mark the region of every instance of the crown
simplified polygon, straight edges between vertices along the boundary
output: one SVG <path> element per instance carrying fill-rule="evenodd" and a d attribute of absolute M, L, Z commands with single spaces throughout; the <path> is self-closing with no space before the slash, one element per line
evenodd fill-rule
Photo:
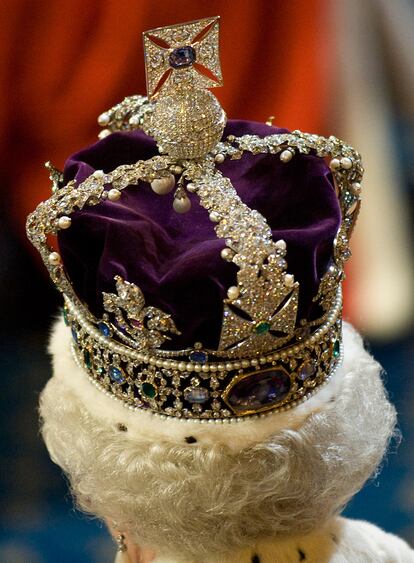
<path fill-rule="evenodd" d="M 288 409 L 307 399 L 330 379 L 342 358 L 342 304 L 341 283 L 344 277 L 344 264 L 350 256 L 349 241 L 359 210 L 361 182 L 363 171 L 359 154 L 342 140 L 294 131 L 260 136 L 255 134 L 223 135 L 226 117 L 218 101 L 208 89 L 222 84 L 218 47 L 219 17 L 214 17 L 144 32 L 144 47 L 148 97 L 131 96 L 101 115 L 97 120 L 103 128 L 99 138 L 111 138 L 114 133 L 142 131 L 157 142 L 157 154 L 130 164 L 122 164 L 109 171 L 96 170 L 81 180 L 65 181 L 63 174 L 48 162 L 53 194 L 28 217 L 27 230 L 30 240 L 39 251 L 53 281 L 64 297 L 64 318 L 73 335 L 72 349 L 75 359 L 95 385 L 131 409 L 149 410 L 162 416 L 199 420 L 233 421 Z M 183 329 L 181 320 L 162 307 L 147 304 L 145 291 L 120 271 L 110 281 L 112 290 L 99 292 L 101 311 L 98 315 L 75 291 L 64 259 L 49 243 L 51 235 L 61 237 L 71 230 L 73 217 L 104 205 L 118 205 L 131 190 L 137 190 L 148 184 L 158 196 L 173 192 L 172 213 L 186 214 L 196 200 L 214 227 L 215 237 L 224 242 L 219 259 L 231 265 L 234 281 L 221 303 L 222 316 L 218 345 L 212 348 L 197 340 L 181 348 L 173 345 Z M 242 160 L 246 154 L 256 159 L 264 155 L 278 157 L 281 167 L 305 156 L 312 156 L 329 162 L 341 215 L 340 225 L 335 238 L 330 262 L 311 300 L 319 313 L 310 319 L 299 317 L 299 305 L 302 286 L 289 271 L 289 248 L 284 239 L 274 240 L 271 229 L 263 214 L 245 204 L 230 180 L 219 168 L 228 161 Z M 154 194 L 153 207 L 158 204 Z"/>

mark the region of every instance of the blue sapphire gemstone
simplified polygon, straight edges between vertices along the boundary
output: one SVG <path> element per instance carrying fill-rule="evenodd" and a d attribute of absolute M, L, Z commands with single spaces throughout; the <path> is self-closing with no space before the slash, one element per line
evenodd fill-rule
<path fill-rule="evenodd" d="M 73 324 L 72 323 L 71 329 L 72 337 L 76 344 L 78 344 L 78 335 L 76 330 L 76 326 Z"/>
<path fill-rule="evenodd" d="M 309 361 L 304 362 L 301 366 L 298 371 L 298 376 L 301 381 L 304 381 L 312 377 L 316 374 L 317 367 L 317 363 L 313 360 L 309 360 Z"/>
<path fill-rule="evenodd" d="M 100 331 L 105 337 L 109 337 L 111 333 L 110 328 L 108 324 L 104 322 L 100 322 L 98 325 L 98 327 Z"/>
<path fill-rule="evenodd" d="M 197 350 L 190 352 L 189 357 L 190 361 L 198 363 L 204 363 L 207 361 L 208 357 L 206 353 L 202 351 L 198 350 Z"/>
<path fill-rule="evenodd" d="M 226 397 L 226 401 L 236 414 L 244 413 L 269 408 L 284 400 L 289 394 L 291 383 L 288 373 L 283 368 L 274 368 L 251 373 L 233 385 Z"/>
<path fill-rule="evenodd" d="M 122 369 L 119 368 L 115 366 L 110 366 L 109 369 L 109 376 L 112 381 L 119 384 L 123 383 L 125 380 L 124 374 L 122 370 Z"/>
<path fill-rule="evenodd" d="M 196 53 L 195 49 L 191 46 L 185 46 L 174 49 L 169 56 L 169 63 L 171 67 L 175 69 L 179 69 L 186 68 L 192 65 L 196 60 Z"/>
<path fill-rule="evenodd" d="M 201 404 L 207 401 L 209 394 L 208 390 L 201 387 L 191 387 L 184 390 L 184 398 L 191 403 L 197 403 Z"/>

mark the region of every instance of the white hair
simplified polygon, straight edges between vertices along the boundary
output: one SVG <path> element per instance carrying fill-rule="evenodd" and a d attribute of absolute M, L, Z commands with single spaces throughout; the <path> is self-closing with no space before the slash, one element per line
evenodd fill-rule
<path fill-rule="evenodd" d="M 127 411 L 92 386 L 67 355 L 64 366 L 59 364 L 62 354 L 62 343 L 54 348 L 55 373 L 42 393 L 40 407 L 43 436 L 52 458 L 67 474 L 79 508 L 104 519 L 114 520 L 138 544 L 150 547 L 161 553 L 177 553 L 202 560 L 203 554 L 213 554 L 251 546 L 260 538 L 271 537 L 275 539 L 308 532 L 320 526 L 338 512 L 376 470 L 383 456 L 395 426 L 395 411 L 388 401 L 381 379 L 381 368 L 364 349 L 359 335 L 348 325 L 345 329 L 345 362 L 335 382 L 326 386 L 324 405 L 315 397 L 288 414 L 267 416 L 266 432 L 254 441 L 238 442 L 238 449 L 230 446 L 232 431 L 241 435 L 244 422 L 227 425 L 181 424 L 183 435 L 191 434 L 193 443 L 186 443 L 178 433 L 169 432 L 172 422 L 156 419 L 153 433 L 148 425 L 140 425 L 140 413 Z M 107 400 L 107 419 L 102 408 L 97 413 L 88 403 L 94 395 L 98 401 Z M 208 426 L 225 437 L 220 440 L 202 440 Z M 87 386 L 88 400 L 73 382 L 80 374 Z M 285 416 L 282 427 L 277 422 L 278 416 Z M 248 424 L 260 426 L 261 418 Z M 302 412 L 299 425 L 295 411 Z M 114 424 L 114 411 L 121 424 Z M 293 424 L 288 424 L 286 416 L 290 416 Z"/>

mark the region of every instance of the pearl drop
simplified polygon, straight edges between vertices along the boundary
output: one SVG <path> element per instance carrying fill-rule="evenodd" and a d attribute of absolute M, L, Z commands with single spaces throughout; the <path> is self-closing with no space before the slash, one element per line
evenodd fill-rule
<path fill-rule="evenodd" d="M 188 183 L 186 187 L 187 189 L 190 193 L 194 193 L 198 190 L 198 186 L 192 183 Z"/>
<path fill-rule="evenodd" d="M 209 214 L 210 221 L 211 220 L 213 222 L 219 222 L 220 218 L 220 216 L 217 212 L 213 211 Z"/>
<path fill-rule="evenodd" d="M 277 249 L 282 250 L 282 251 L 286 250 L 286 243 L 283 239 L 279 239 L 281 240 L 276 241 L 275 245 Z"/>
<path fill-rule="evenodd" d="M 183 214 L 189 211 L 191 207 L 191 202 L 189 198 L 185 196 L 183 197 L 176 197 L 173 202 L 173 207 L 176 212 L 180 214 Z"/>
<path fill-rule="evenodd" d="M 224 162 L 225 158 L 224 154 L 220 153 L 219 153 L 215 156 L 214 161 L 219 164 Z"/>
<path fill-rule="evenodd" d="M 347 157 L 343 157 L 340 162 L 341 166 L 345 169 L 348 170 L 351 168 L 352 168 L 353 163 L 351 159 Z"/>
<path fill-rule="evenodd" d="M 105 129 L 99 132 L 101 133 L 98 134 L 98 138 L 101 140 L 110 135 L 111 131 L 109 129 Z"/>
<path fill-rule="evenodd" d="M 105 126 L 109 123 L 110 119 L 110 117 L 109 113 L 105 112 L 98 117 L 98 124 L 101 126 Z"/>
<path fill-rule="evenodd" d="M 228 248 L 225 248 L 221 250 L 221 257 L 225 260 L 230 262 L 232 260 L 233 256 L 233 252 L 232 250 Z"/>
<path fill-rule="evenodd" d="M 51 254 L 50 252 L 48 259 L 50 264 L 52 265 L 56 265 L 60 264 L 61 260 L 60 254 L 56 252 L 52 252 Z"/>
<path fill-rule="evenodd" d="M 151 187 L 154 192 L 160 195 L 164 195 L 167 194 L 173 190 L 175 186 L 175 180 L 174 175 L 170 174 L 162 178 L 156 179 L 151 182 Z"/>
<path fill-rule="evenodd" d="M 108 191 L 108 199 L 111 201 L 116 201 L 120 199 L 121 195 L 121 191 L 115 188 L 113 188 Z"/>
<path fill-rule="evenodd" d="M 354 193 L 359 194 L 359 193 L 361 190 L 361 184 L 359 182 L 355 182 L 351 184 L 351 188 Z"/>
<path fill-rule="evenodd" d="M 61 216 L 58 221 L 58 225 L 60 229 L 66 229 L 70 227 L 71 225 L 71 218 L 67 216 Z"/>
<path fill-rule="evenodd" d="M 337 170 L 341 165 L 339 159 L 335 158 L 331 160 L 330 165 L 331 170 Z"/>
<path fill-rule="evenodd" d="M 227 293 L 228 297 L 230 300 L 234 300 L 238 298 L 240 291 L 239 293 L 239 288 L 236 286 L 232 286 L 228 289 Z"/>
<path fill-rule="evenodd" d="M 280 160 L 285 163 L 289 162 L 292 158 L 293 156 L 293 152 L 290 150 L 284 150 L 280 155 Z"/>
<path fill-rule="evenodd" d="M 294 283 L 294 276 L 291 274 L 286 274 L 284 277 L 284 282 L 286 287 L 292 287 Z"/>

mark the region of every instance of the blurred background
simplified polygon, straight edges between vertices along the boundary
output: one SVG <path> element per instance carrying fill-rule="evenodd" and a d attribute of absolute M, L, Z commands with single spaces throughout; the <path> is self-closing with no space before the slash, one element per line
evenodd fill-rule
<path fill-rule="evenodd" d="M 38 258 L 24 236 L 25 216 L 50 193 L 48 175 L 42 164 L 49 159 L 61 169 L 67 156 L 97 138 L 96 116 L 128 95 L 145 92 L 144 65 L 140 34 L 146 29 L 221 14 L 221 57 L 225 86 L 215 92 L 229 116 L 264 121 L 271 115 L 278 126 L 345 138 L 361 152 L 366 169 L 363 205 L 352 246 L 353 254 L 346 284 L 346 316 L 364 333 L 370 350 L 384 366 L 386 385 L 400 415 L 401 444 L 394 441 L 382 470 L 352 501 L 346 512 L 350 517 L 368 519 L 414 543 L 414 342 L 413 319 L 414 102 L 414 0 L 290 0 L 185 1 L 125 0 L 10 0 L 3 5 L 0 26 L 0 157 L 1 161 L 0 216 L 0 311 L 1 415 L 0 486 L 1 503 L 0 556 L 1 563 L 95 563 L 112 562 L 114 549 L 102 524 L 74 511 L 62 473 L 49 459 L 38 432 L 37 398 L 50 374 L 47 345 L 49 327 L 61 304 Z"/>

